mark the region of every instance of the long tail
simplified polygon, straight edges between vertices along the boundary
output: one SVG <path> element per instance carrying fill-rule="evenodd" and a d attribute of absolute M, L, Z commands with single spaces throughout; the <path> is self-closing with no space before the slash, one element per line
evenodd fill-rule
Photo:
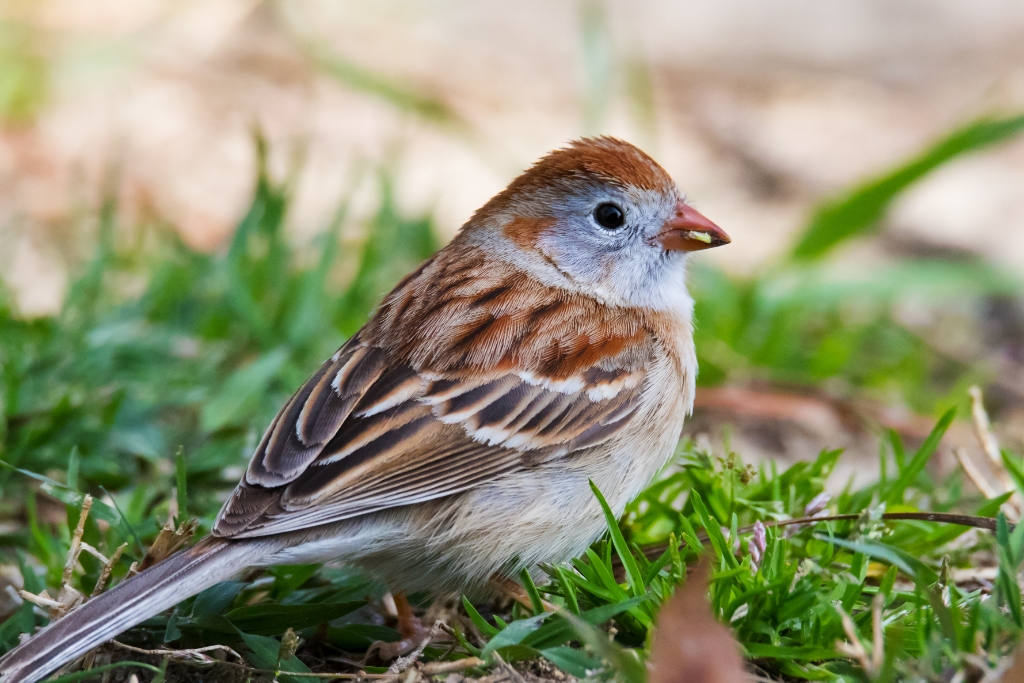
<path fill-rule="evenodd" d="M 279 545 L 270 539 L 236 541 L 208 538 L 188 550 L 182 551 L 96 597 L 47 627 L 0 659 L 0 683 L 35 683 L 65 664 L 131 627 L 220 581 L 229 578 L 250 564 L 259 564 L 259 559 Z"/>

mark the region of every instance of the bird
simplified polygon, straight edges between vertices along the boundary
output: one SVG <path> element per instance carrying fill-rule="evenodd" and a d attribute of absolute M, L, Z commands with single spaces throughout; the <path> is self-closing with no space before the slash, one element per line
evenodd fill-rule
<path fill-rule="evenodd" d="M 364 570 L 396 590 L 457 594 L 543 562 L 560 563 L 582 554 L 605 531 L 605 519 L 590 484 L 596 485 L 617 517 L 671 458 L 693 404 L 697 366 L 693 335 L 693 302 L 686 283 L 689 253 L 730 243 L 729 235 L 691 206 L 667 172 L 647 154 L 624 140 L 603 136 L 578 139 L 545 155 L 475 212 L 450 242 L 397 284 L 370 317 L 288 400 L 263 434 L 241 479 L 205 538 L 72 610 L 0 658 L 1 683 L 32 683 L 144 620 L 249 567 L 339 561 Z"/>

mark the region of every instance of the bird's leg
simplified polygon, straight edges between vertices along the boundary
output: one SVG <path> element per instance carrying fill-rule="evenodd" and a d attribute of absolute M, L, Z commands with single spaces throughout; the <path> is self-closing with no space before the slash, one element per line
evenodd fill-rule
<path fill-rule="evenodd" d="M 514 581 L 495 572 L 490 579 L 490 585 L 495 588 L 503 595 L 519 603 L 532 612 L 534 610 L 534 606 L 529 596 L 526 592 L 524 588 Z M 554 605 L 545 600 L 541 599 L 541 605 L 543 610 L 547 612 L 553 612 L 557 610 Z"/>
<path fill-rule="evenodd" d="M 429 635 L 429 630 L 424 628 L 420 620 L 415 614 L 404 593 L 386 593 L 383 599 L 384 606 L 388 613 L 397 618 L 397 627 L 400 634 L 400 640 L 396 642 L 375 641 L 367 651 L 366 658 L 375 653 L 383 662 L 389 662 L 412 651 L 424 641 Z"/>
<path fill-rule="evenodd" d="M 427 637 L 429 630 L 425 628 L 420 620 L 415 614 L 404 592 L 398 592 L 393 595 L 398 621 L 397 626 L 403 641 L 412 641 L 414 645 L 417 645 Z"/>

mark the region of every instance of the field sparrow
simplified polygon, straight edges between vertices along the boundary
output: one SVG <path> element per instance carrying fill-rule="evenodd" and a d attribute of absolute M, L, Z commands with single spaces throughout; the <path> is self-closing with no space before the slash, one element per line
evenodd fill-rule
<path fill-rule="evenodd" d="M 687 253 L 728 243 L 727 234 L 686 204 L 667 172 L 638 148 L 614 138 L 580 140 L 543 158 L 477 211 L 450 243 L 398 284 L 365 326 L 318 369 L 284 406 L 260 441 L 243 478 L 219 514 L 209 537 L 89 601 L 0 659 L 3 683 L 30 683 L 143 620 L 248 567 L 338 560 L 357 565 L 397 589 L 457 593 L 540 562 L 561 562 L 581 554 L 606 528 L 588 481 L 596 483 L 617 516 L 670 458 L 693 400 L 697 367 L 692 337 L 692 301 L 685 286 Z"/>

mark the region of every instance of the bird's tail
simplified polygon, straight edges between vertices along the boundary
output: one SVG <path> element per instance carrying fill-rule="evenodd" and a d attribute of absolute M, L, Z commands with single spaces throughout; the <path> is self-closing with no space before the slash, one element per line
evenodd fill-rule
<path fill-rule="evenodd" d="M 63 665 L 131 627 L 220 581 L 227 579 L 248 565 L 255 564 L 276 544 L 269 538 L 240 541 L 208 538 L 189 549 L 178 553 L 96 597 L 54 622 L 0 659 L 0 683 L 34 683 Z"/>

